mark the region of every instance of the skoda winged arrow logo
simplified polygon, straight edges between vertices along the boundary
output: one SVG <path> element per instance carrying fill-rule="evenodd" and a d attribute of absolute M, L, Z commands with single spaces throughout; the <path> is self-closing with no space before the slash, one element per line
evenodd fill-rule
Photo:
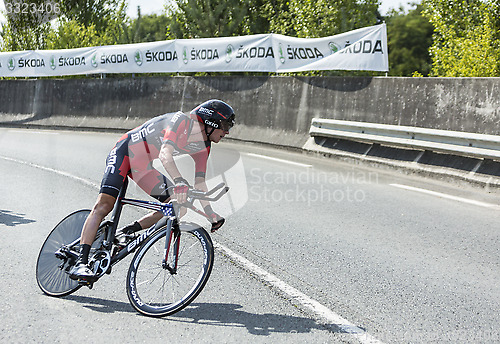
<path fill-rule="evenodd" d="M 285 58 L 282 44 L 280 42 L 279 47 L 279 59 L 282 64 L 286 63 L 285 62 Z"/>
<path fill-rule="evenodd" d="M 187 49 L 188 48 L 184 47 L 183 52 L 183 60 L 184 64 L 187 64 L 188 62 Z"/>
<path fill-rule="evenodd" d="M 328 44 L 330 49 L 330 54 L 334 54 L 338 52 L 340 49 L 340 48 L 337 44 L 333 42 L 329 42 Z"/>
<path fill-rule="evenodd" d="M 56 68 L 56 64 L 55 57 L 53 54 L 50 58 L 49 65 L 50 63 L 50 68 L 53 70 L 57 69 Z"/>
<path fill-rule="evenodd" d="M 226 57 L 225 61 L 228 63 L 232 60 L 232 56 L 234 49 L 232 45 L 230 44 L 229 44 L 226 49 Z"/>
<path fill-rule="evenodd" d="M 15 69 L 15 60 L 14 58 L 10 58 L 8 61 L 8 68 L 11 72 L 12 71 Z"/>
<path fill-rule="evenodd" d="M 97 54 L 94 54 L 91 60 L 91 65 L 95 68 L 99 67 L 98 66 L 97 58 Z"/>
<path fill-rule="evenodd" d="M 143 60 L 142 53 L 140 50 L 137 50 L 134 55 L 134 59 L 137 65 L 140 66 L 143 64 Z"/>

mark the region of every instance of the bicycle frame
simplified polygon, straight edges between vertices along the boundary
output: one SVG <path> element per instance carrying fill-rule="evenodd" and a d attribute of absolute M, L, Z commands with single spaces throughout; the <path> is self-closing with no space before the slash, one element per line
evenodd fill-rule
<path fill-rule="evenodd" d="M 171 203 L 165 203 L 132 199 L 125 198 L 128 183 L 128 179 L 126 179 L 121 189 L 114 207 L 106 233 L 106 237 L 103 243 L 104 249 L 111 250 L 121 213 L 124 205 L 130 205 L 161 212 L 166 216 L 146 230 L 115 255 L 111 257 L 111 267 L 141 246 L 141 244 L 158 230 L 166 225 L 167 227 L 167 238 L 171 238 L 173 232 L 178 233 L 180 229 Z M 169 241 L 166 241 L 166 246 L 168 245 Z M 178 234 L 175 235 L 177 238 Z"/>
<path fill-rule="evenodd" d="M 109 257 L 109 265 L 105 265 L 106 271 L 141 246 L 144 241 L 154 234 L 161 228 L 166 227 L 165 255 L 162 266 L 173 274 L 176 273 L 178 261 L 180 234 L 180 227 L 175 214 L 173 204 L 125 198 L 129 180 L 125 179 L 124 183 L 120 191 L 111 214 L 110 220 L 102 222 L 99 228 L 104 228 L 105 237 L 101 246 L 104 250 L 98 248 L 96 252 L 101 252 L 105 251 L 105 256 Z M 111 255 L 116 232 L 120 216 L 124 205 L 130 205 L 161 212 L 163 213 L 164 217 L 133 240 L 115 254 Z M 216 201 L 225 193 L 230 189 L 221 183 L 210 191 L 206 192 L 198 190 L 190 190 L 190 196 L 192 200 L 183 206 L 188 206 L 197 213 L 209 217 L 192 205 L 193 199 L 202 199 L 210 201 Z M 78 253 L 71 249 L 79 243 L 80 239 L 78 239 L 68 245 L 65 245 L 55 253 L 57 255 L 61 254 L 61 257 L 70 255 L 75 261 L 78 257 Z M 171 266 L 167 265 L 167 258 L 171 247 L 172 238 L 173 240 L 174 260 Z M 211 198 L 209 197 L 222 187 L 224 189 L 216 196 Z"/>
<path fill-rule="evenodd" d="M 120 216 L 124 205 L 130 205 L 161 212 L 166 216 L 154 225 L 147 229 L 140 235 L 117 253 L 110 258 L 110 266 L 113 266 L 141 246 L 143 242 L 158 230 L 166 226 L 167 230 L 166 237 L 170 239 L 165 243 L 165 256 L 167 256 L 172 236 L 172 231 L 177 239 L 174 243 L 174 248 L 177 256 L 179 246 L 178 243 L 180 228 L 173 210 L 173 205 L 169 203 L 165 203 L 132 199 L 125 198 L 126 192 L 128 185 L 128 179 L 126 179 L 120 191 L 111 214 L 111 219 L 100 224 L 100 228 L 104 227 L 105 231 L 105 237 L 102 243 L 102 247 L 110 253 L 112 248 Z M 77 239 L 73 242 L 65 246 L 57 252 L 69 254 L 76 260 L 79 254 L 71 249 L 81 241 Z M 175 262 L 173 270 L 176 269 L 177 262 Z"/>

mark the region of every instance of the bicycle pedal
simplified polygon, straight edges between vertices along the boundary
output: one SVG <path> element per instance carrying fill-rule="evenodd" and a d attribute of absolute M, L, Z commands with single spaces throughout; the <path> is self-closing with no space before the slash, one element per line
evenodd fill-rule
<path fill-rule="evenodd" d="M 94 288 L 93 287 L 94 282 L 93 282 L 86 280 L 78 280 L 79 285 L 81 286 L 85 286 L 89 288 L 90 289 Z"/>
<path fill-rule="evenodd" d="M 77 279 L 78 283 L 83 286 L 86 286 L 91 285 L 97 281 L 97 278 L 95 277 L 93 278 L 81 278 Z"/>

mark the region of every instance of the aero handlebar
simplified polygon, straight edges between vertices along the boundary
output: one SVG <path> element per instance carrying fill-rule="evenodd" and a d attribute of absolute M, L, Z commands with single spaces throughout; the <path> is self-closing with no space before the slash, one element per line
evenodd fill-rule
<path fill-rule="evenodd" d="M 188 197 L 191 198 L 201 200 L 212 201 L 216 201 L 220 199 L 224 194 L 228 192 L 229 188 L 224 183 L 220 183 L 211 190 L 210 190 L 206 192 L 200 190 L 192 189 L 188 190 Z M 218 189 L 222 189 L 217 195 L 213 197 L 208 197 L 215 193 Z"/>

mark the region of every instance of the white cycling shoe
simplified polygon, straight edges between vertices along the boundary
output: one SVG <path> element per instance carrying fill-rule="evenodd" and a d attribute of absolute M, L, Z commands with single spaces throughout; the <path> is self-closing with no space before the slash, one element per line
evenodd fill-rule
<path fill-rule="evenodd" d="M 83 280 L 88 281 L 90 282 L 94 280 L 96 276 L 95 275 L 93 271 L 85 264 L 80 262 L 80 263 L 76 262 L 78 263 L 71 269 L 69 273 L 69 277 L 74 280 Z"/>

